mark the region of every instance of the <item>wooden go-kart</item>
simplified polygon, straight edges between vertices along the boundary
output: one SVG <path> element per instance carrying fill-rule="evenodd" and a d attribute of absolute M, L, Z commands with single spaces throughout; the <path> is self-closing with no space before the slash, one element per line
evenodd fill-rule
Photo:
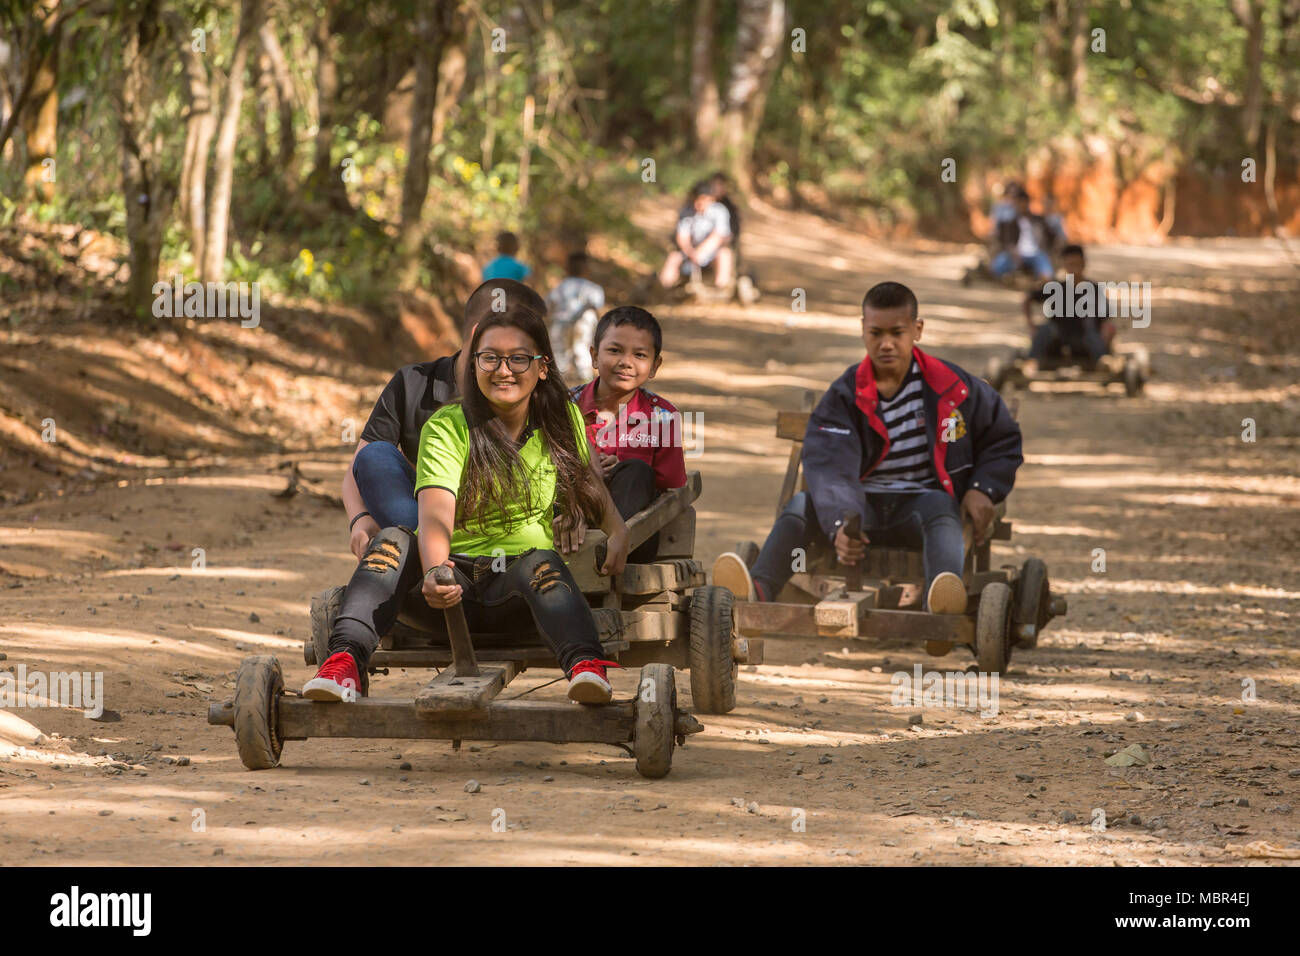
<path fill-rule="evenodd" d="M 1026 389 L 1034 382 L 1060 383 L 1069 382 L 1097 383 L 1104 389 L 1115 383 L 1122 384 L 1128 398 L 1140 396 L 1152 374 L 1149 354 L 1146 349 L 1140 346 L 1124 353 L 1112 353 L 1102 356 L 1093 369 L 1086 366 L 1086 356 L 1075 356 L 1066 344 L 1058 356 L 1046 358 L 1038 362 L 1038 369 L 1031 376 L 1024 367 L 1029 357 L 1028 351 L 1020 351 L 1004 356 L 994 356 L 988 362 L 984 377 L 995 389 L 1005 392 L 1015 389 Z"/>
<path fill-rule="evenodd" d="M 417 591 L 406 596 L 397 621 L 370 659 L 369 674 L 386 673 L 391 666 L 445 668 L 412 699 L 361 698 L 349 703 L 323 703 L 285 693 L 279 662 L 272 656 L 249 657 L 240 665 L 234 698 L 211 704 L 208 721 L 234 727 L 241 761 L 252 770 L 276 766 L 284 741 L 319 737 L 448 738 L 458 748 L 462 739 L 611 743 L 633 752 L 640 774 L 660 778 L 669 772 L 674 744 L 703 729 L 695 718 L 678 707 L 674 667 L 689 669 L 694 709 L 704 713 L 726 713 L 735 707 L 737 664 L 762 662 L 762 641 L 735 637 L 732 593 L 706 584 L 702 566 L 693 559 L 695 512 L 692 503 L 701 491 L 700 473 L 690 472 L 685 487 L 667 492 L 627 522 L 632 549 L 659 532 L 658 560 L 650 564 L 629 564 L 617 578 L 599 575 L 606 540 L 600 531 L 589 531 L 582 549 L 569 558 L 570 569 L 593 609 L 605 657 L 642 670 L 636 697 L 602 706 L 581 706 L 565 701 L 495 700 L 508 683 L 529 667 L 559 667 L 532 624 L 516 633 L 467 633 L 463 608 L 454 607 L 445 615 L 433 614 Z M 304 645 L 304 662 L 314 665 L 326 659 L 329 635 L 345 589 L 335 586 L 312 598 L 311 635 Z"/>
<path fill-rule="evenodd" d="M 794 575 L 775 602 L 736 601 L 735 613 L 738 632 L 743 636 L 769 635 L 922 641 L 928 654 L 941 657 L 958 644 L 972 649 L 981 672 L 1003 672 L 1014 647 L 1033 648 L 1048 621 L 1067 612 L 1065 598 L 1051 594 L 1046 564 L 1033 556 L 1020 565 L 990 569 L 991 542 L 975 546 L 969 525 L 966 529 L 967 553 L 963 576 L 968 594 L 968 612 L 963 615 L 932 614 L 923 610 L 925 580 L 920 549 L 868 547 L 866 559 L 853 567 L 839 567 L 829 545 L 808 555 L 807 570 Z M 808 417 L 818 395 L 807 391 L 801 412 L 778 412 L 776 434 L 793 442 L 777 512 L 778 516 L 797 490 L 802 490 L 801 453 Z M 998 503 L 991 539 L 1009 540 L 1012 526 L 1005 518 L 1005 503 Z M 751 566 L 760 549 L 753 541 L 740 544 L 736 552 Z M 854 537 L 861 529 L 859 515 L 845 515 L 847 533 Z"/>
<path fill-rule="evenodd" d="M 1023 264 L 1002 276 L 994 275 L 991 265 L 993 253 L 987 253 L 974 265 L 964 271 L 961 280 L 963 287 L 971 287 L 975 282 L 1023 291 L 1028 291 L 1041 287 L 1044 280 L 1040 278 L 1030 265 Z"/>
<path fill-rule="evenodd" d="M 660 285 L 657 272 L 647 277 L 637 286 L 635 298 L 648 301 L 658 298 L 669 304 L 694 303 L 727 303 L 734 302 L 747 307 L 757 302 L 762 294 L 753 271 L 742 269 L 737 256 L 734 277 L 726 286 L 719 287 L 712 279 L 714 265 L 703 268 L 692 265 L 689 272 L 683 275 L 671 287 L 665 288 Z"/>

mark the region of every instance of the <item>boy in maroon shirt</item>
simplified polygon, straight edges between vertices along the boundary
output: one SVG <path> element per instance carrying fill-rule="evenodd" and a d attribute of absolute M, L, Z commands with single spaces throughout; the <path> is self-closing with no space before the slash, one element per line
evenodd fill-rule
<path fill-rule="evenodd" d="M 597 375 L 593 381 L 571 389 L 571 395 L 587 422 L 587 432 L 598 452 L 604 479 L 619 513 L 625 520 L 648 506 L 661 491 L 686 485 L 681 415 L 672 403 L 642 386 L 658 372 L 662 362 L 662 330 L 652 314 L 634 305 L 611 309 L 599 320 L 591 349 L 592 362 Z M 658 542 L 657 533 L 630 554 L 628 560 L 642 563 L 654 560 Z"/>

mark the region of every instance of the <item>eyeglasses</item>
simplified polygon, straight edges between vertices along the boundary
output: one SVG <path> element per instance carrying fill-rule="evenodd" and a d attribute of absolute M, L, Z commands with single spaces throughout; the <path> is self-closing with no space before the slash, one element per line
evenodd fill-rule
<path fill-rule="evenodd" d="M 529 369 L 534 360 L 545 360 L 545 356 L 539 354 L 535 355 L 513 354 L 505 356 L 489 351 L 482 351 L 475 354 L 476 364 L 479 369 L 488 373 L 496 371 L 504 359 L 510 372 L 521 373 Z"/>

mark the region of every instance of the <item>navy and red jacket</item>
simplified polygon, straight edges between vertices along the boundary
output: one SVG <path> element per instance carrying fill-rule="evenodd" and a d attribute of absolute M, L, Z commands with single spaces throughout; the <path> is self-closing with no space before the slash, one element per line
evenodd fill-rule
<path fill-rule="evenodd" d="M 996 503 L 1005 499 L 1014 485 L 1015 473 L 1023 461 L 1020 428 L 996 390 L 964 369 L 913 348 L 913 355 L 921 372 L 925 422 L 934 471 L 941 488 L 959 501 L 969 489 L 979 490 Z M 888 432 L 877 412 L 879 398 L 869 355 L 858 365 L 849 367 L 828 389 L 809 418 L 801 453 L 805 480 L 821 529 L 832 539 L 845 512 L 856 512 L 866 521 L 863 481 L 879 464 L 889 450 Z"/>

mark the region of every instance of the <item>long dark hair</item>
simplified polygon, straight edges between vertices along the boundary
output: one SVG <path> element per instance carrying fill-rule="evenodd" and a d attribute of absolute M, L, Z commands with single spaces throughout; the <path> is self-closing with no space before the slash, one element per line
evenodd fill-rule
<path fill-rule="evenodd" d="M 551 503 L 533 501 L 534 490 L 530 487 L 515 444 L 477 383 L 475 354 L 485 331 L 495 327 L 514 327 L 530 338 L 548 366 L 548 377 L 539 380 L 529 399 L 529 423 L 540 431 L 557 473 L 555 503 L 572 524 L 581 516 L 603 519 L 604 498 L 588 467 L 583 463 L 568 406 L 570 401 L 567 387 L 556 369 L 548 332 L 542 315 L 522 303 L 506 299 L 504 312 L 489 312 L 479 322 L 467 347 L 460 398 L 469 431 L 469 452 L 461 480 L 456 509 L 456 526 L 468 529 L 473 525 L 482 533 L 488 515 L 503 514 L 508 532 L 517 527 L 513 501 L 524 500 L 529 511 Z"/>

